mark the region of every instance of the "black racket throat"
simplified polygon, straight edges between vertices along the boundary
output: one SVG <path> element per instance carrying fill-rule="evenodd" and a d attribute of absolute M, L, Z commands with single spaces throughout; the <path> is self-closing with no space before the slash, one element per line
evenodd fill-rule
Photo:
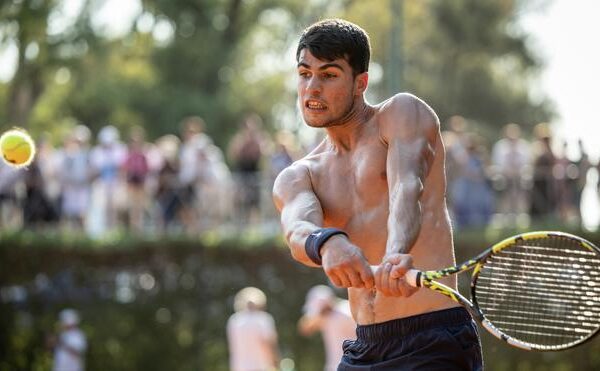
<path fill-rule="evenodd" d="M 418 287 L 422 287 L 422 273 L 420 270 L 416 275 L 416 286 Z"/>

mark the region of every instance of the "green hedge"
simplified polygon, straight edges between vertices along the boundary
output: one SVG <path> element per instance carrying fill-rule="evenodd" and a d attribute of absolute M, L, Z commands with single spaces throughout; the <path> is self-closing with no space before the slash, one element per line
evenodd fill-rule
<path fill-rule="evenodd" d="M 268 241 L 206 238 L 199 240 L 146 241 L 133 239 L 108 241 L 101 243 L 81 240 L 66 240 L 58 236 L 18 235 L 0 237 L 0 283 L 3 299 L 0 305 L 0 370 L 49 370 L 51 355 L 45 347 L 45 337 L 54 330 L 57 313 L 66 306 L 79 309 L 83 317 L 82 327 L 88 337 L 87 370 L 227 370 L 227 350 L 225 336 L 225 324 L 232 311 L 233 296 L 241 288 L 250 285 L 263 289 L 269 298 L 268 308 L 277 322 L 282 356 L 295 360 L 296 370 L 320 370 L 324 358 L 320 336 L 304 338 L 295 331 L 306 291 L 313 285 L 326 282 L 326 276 L 320 271 L 302 266 L 291 259 L 287 250 L 279 240 Z M 482 330 L 487 370 L 585 370 L 600 369 L 600 338 L 571 351 L 555 353 L 533 353 L 512 349 L 503 343 L 491 338 Z M 508 233 L 501 234 L 463 233 L 456 242 L 457 260 L 467 258 Z M 26 300 L 15 300 L 19 287 L 27 292 Z M 588 239 L 598 243 L 598 236 L 587 234 Z M 462 278 L 461 285 L 467 284 L 468 279 Z M 127 282 L 134 282 L 129 291 Z"/>

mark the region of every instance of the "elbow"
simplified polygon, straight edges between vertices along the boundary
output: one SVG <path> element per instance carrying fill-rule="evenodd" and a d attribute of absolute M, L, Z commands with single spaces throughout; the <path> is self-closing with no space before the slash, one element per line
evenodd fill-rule
<path fill-rule="evenodd" d="M 293 259 L 299 262 L 305 263 L 304 262 L 304 255 L 306 254 L 302 254 L 297 246 L 292 246 L 290 243 L 290 252 Z"/>

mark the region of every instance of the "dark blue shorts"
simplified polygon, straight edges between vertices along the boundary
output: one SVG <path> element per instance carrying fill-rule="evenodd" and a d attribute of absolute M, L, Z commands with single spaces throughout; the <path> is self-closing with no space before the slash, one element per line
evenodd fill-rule
<path fill-rule="evenodd" d="M 461 370 L 479 371 L 483 369 L 481 347 L 475 323 L 465 309 L 461 307 L 443 310 L 371 325 L 357 327 L 357 340 L 346 340 L 343 345 L 344 354 L 337 371 L 395 370 L 438 370 L 442 371 Z"/>

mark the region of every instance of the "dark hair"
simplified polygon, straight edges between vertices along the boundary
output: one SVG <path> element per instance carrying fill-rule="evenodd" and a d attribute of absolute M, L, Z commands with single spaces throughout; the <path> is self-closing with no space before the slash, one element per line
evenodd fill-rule
<path fill-rule="evenodd" d="M 325 19 L 310 26 L 304 30 L 300 38 L 296 54 L 296 60 L 299 60 L 300 53 L 303 49 L 307 49 L 317 58 L 322 60 L 331 61 L 341 58 L 346 59 L 351 67 L 355 76 L 361 73 L 368 71 L 370 56 L 370 47 L 369 38 L 366 32 L 358 26 L 350 22 L 339 19 Z"/>

